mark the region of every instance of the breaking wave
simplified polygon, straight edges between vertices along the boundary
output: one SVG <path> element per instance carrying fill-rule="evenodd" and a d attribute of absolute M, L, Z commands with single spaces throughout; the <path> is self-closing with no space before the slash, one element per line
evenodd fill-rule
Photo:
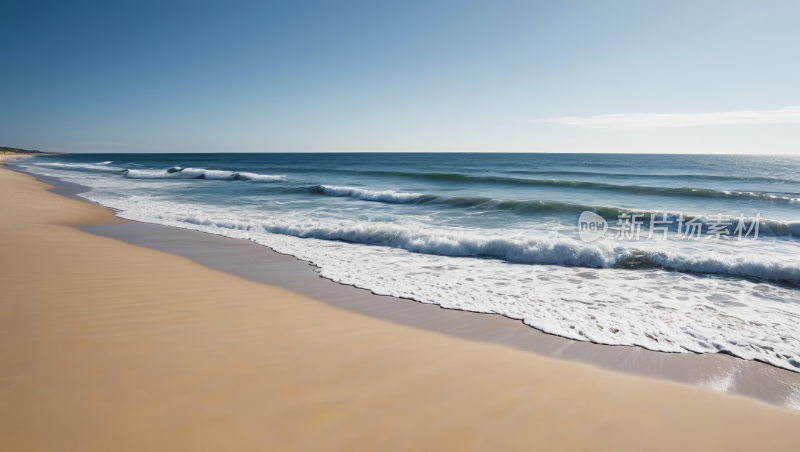
<path fill-rule="evenodd" d="M 585 211 L 592 211 L 610 221 L 616 221 L 620 215 L 631 214 L 640 214 L 644 225 L 649 225 L 651 214 L 656 214 L 658 220 L 663 220 L 662 214 L 666 214 L 666 219 L 676 224 L 681 212 L 665 212 L 592 205 L 546 200 L 500 200 L 482 196 L 466 197 L 442 197 L 430 194 L 396 192 L 392 190 L 372 190 L 354 187 L 318 185 L 294 190 L 336 197 L 349 197 L 360 200 L 402 204 L 414 204 L 434 206 L 438 205 L 456 208 L 468 208 L 489 211 L 506 211 L 518 214 L 579 213 Z M 759 233 L 763 235 L 783 236 L 788 235 L 800 237 L 800 221 L 782 221 L 762 218 Z M 708 229 L 709 218 L 701 215 L 698 221 L 703 231 Z M 733 234 L 736 223 L 735 217 L 727 230 L 729 234 Z M 694 219 L 695 215 L 686 213 L 685 221 Z M 746 224 L 748 228 L 751 224 L 748 220 Z"/>
<path fill-rule="evenodd" d="M 649 251 L 645 253 L 649 259 L 660 267 L 665 269 L 688 272 L 712 274 L 725 274 L 759 278 L 764 280 L 783 281 L 795 283 L 800 283 L 800 266 L 796 263 L 764 258 L 757 255 L 725 255 L 717 253 L 693 254 L 663 251 Z"/>
<path fill-rule="evenodd" d="M 334 222 L 306 221 L 290 222 L 279 220 L 255 222 L 230 218 L 222 219 L 207 218 L 193 214 L 175 216 L 159 215 L 160 221 L 164 219 L 201 226 L 240 230 L 262 230 L 266 232 L 302 238 L 343 241 L 351 243 L 392 247 L 416 253 L 450 256 L 467 256 L 500 259 L 512 263 L 545 264 L 600 268 L 620 268 L 635 269 L 658 268 L 684 272 L 733 275 L 800 284 L 800 267 L 798 263 L 750 255 L 731 255 L 709 252 L 698 255 L 680 251 L 642 250 L 620 246 L 618 242 L 608 241 L 586 244 L 570 238 L 554 236 L 534 236 L 526 237 L 501 235 L 487 236 L 485 231 L 458 231 L 445 229 L 435 230 L 426 227 L 374 222 Z"/>
<path fill-rule="evenodd" d="M 120 175 L 133 179 L 161 179 L 165 178 L 188 179 L 228 180 L 262 182 L 283 182 L 289 179 L 284 175 L 265 175 L 248 172 L 242 172 L 210 170 L 199 168 L 192 168 L 172 167 L 166 170 L 154 169 L 133 169 L 109 166 L 114 161 L 107 161 L 95 164 L 84 164 L 36 162 L 36 166 L 47 166 L 68 169 L 93 170 Z"/>
<path fill-rule="evenodd" d="M 353 222 L 291 221 L 275 220 L 256 222 L 231 218 L 227 219 L 211 219 L 193 214 L 183 215 L 159 215 L 159 219 L 166 219 L 190 224 L 240 230 L 260 229 L 266 232 L 304 238 L 341 241 L 369 245 L 387 246 L 418 253 L 451 256 L 467 256 L 497 258 L 516 263 L 533 263 L 597 267 L 611 267 L 624 258 L 626 252 L 623 248 L 612 246 L 605 242 L 587 245 L 566 237 L 507 237 L 498 235 L 491 238 L 477 231 L 432 230 L 428 227 L 372 222 Z"/>
<path fill-rule="evenodd" d="M 95 164 L 66 163 L 48 162 L 34 162 L 33 165 L 40 166 L 45 166 L 69 169 L 90 170 L 105 171 L 103 172 L 123 170 L 123 168 L 119 168 L 108 166 L 108 165 L 114 162 L 108 161 Z"/>
<path fill-rule="evenodd" d="M 355 187 L 337 186 L 319 185 L 312 188 L 315 193 L 336 197 L 348 197 L 368 201 L 374 201 L 390 203 L 412 203 L 422 201 L 426 199 L 433 199 L 437 196 L 414 193 L 404 193 L 391 190 L 378 191 L 359 188 Z"/>
<path fill-rule="evenodd" d="M 174 167 L 167 170 L 135 170 L 129 169 L 118 172 L 128 178 L 143 179 L 172 178 L 183 178 L 217 180 L 265 182 L 283 182 L 289 179 L 285 175 L 264 175 L 247 172 L 240 172 L 213 170 L 209 170 L 198 168 L 186 168 Z"/>

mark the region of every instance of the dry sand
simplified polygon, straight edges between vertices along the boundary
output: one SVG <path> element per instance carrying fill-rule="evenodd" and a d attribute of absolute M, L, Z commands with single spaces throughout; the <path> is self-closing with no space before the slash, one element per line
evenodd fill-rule
<path fill-rule="evenodd" d="M 460 339 L 362 316 L 286 290 L 219 272 L 184 258 L 85 233 L 72 226 L 119 222 L 109 210 L 44 191 L 48 186 L 28 176 L 0 168 L 0 450 L 171 450 L 510 450 L 749 450 L 758 449 L 796 450 L 795 429 L 800 427 L 800 416 L 788 410 L 702 388 L 613 373 L 586 365 L 542 357 L 505 347 Z"/>

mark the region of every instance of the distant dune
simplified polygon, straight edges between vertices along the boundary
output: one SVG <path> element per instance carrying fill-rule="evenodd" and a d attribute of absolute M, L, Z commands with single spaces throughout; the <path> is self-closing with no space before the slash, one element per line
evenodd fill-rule
<path fill-rule="evenodd" d="M 65 153 L 51 152 L 43 152 L 36 150 L 27 150 L 15 148 L 5 147 L 0 147 L 0 155 L 20 155 L 18 154 L 27 155 L 46 155 L 63 154 Z"/>

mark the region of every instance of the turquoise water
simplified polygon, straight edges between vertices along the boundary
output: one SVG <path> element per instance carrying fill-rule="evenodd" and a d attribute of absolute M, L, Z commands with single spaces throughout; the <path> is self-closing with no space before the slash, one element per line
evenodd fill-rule
<path fill-rule="evenodd" d="M 36 157 L 21 163 L 31 172 L 56 176 L 91 187 L 85 197 L 118 210 L 121 217 L 249 239 L 316 264 L 324 277 L 372 290 L 456 309 L 504 314 L 552 334 L 610 344 L 639 345 L 653 350 L 707 353 L 722 352 L 800 370 L 800 291 L 800 158 L 767 156 L 618 155 L 583 154 L 408 154 L 80 154 Z M 615 240 L 613 231 L 591 244 L 578 239 L 578 217 L 584 210 L 598 213 L 614 228 L 621 215 L 640 214 L 641 240 Z M 651 213 L 668 222 L 667 240 L 646 240 Z M 701 225 L 698 237 L 678 237 L 679 219 L 694 220 Z M 716 229 L 720 237 L 708 233 L 716 214 L 731 216 L 730 225 Z M 741 215 L 747 236 L 739 241 L 735 229 Z"/>

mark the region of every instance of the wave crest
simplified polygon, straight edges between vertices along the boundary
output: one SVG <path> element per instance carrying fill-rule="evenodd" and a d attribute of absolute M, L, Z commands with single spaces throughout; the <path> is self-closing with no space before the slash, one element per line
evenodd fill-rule
<path fill-rule="evenodd" d="M 248 231 L 256 228 L 271 233 L 311 239 L 334 240 L 367 245 L 387 246 L 417 253 L 450 256 L 463 256 L 495 258 L 515 263 L 563 265 L 584 267 L 641 269 L 656 268 L 686 272 L 710 274 L 725 274 L 796 283 L 800 283 L 800 266 L 796 263 L 750 256 L 707 253 L 702 255 L 654 250 L 640 250 L 622 247 L 608 241 L 586 244 L 570 238 L 554 236 L 512 237 L 499 235 L 487 236 L 482 232 L 435 230 L 419 226 L 364 222 L 331 222 L 309 221 L 289 222 L 274 220 L 255 223 L 230 218 L 212 219 L 190 214 L 173 217 L 175 221 L 197 225 Z"/>
<path fill-rule="evenodd" d="M 528 179 L 498 176 L 478 176 L 456 173 L 417 173 L 393 171 L 377 173 L 389 176 L 408 177 L 440 181 L 453 182 L 486 183 L 527 186 L 540 186 L 585 189 L 595 189 L 626 192 L 637 194 L 728 199 L 759 200 L 778 202 L 795 202 L 800 201 L 800 193 L 774 193 L 751 191 L 733 191 L 693 188 L 687 187 L 667 187 L 628 185 L 618 185 L 599 182 L 547 179 Z"/>
<path fill-rule="evenodd" d="M 240 181 L 265 182 L 282 182 L 288 180 L 286 176 L 282 175 L 264 175 L 246 172 L 239 172 L 215 170 L 210 170 L 199 168 L 186 168 L 174 167 L 167 170 L 134 170 L 130 169 L 119 172 L 125 175 L 125 177 L 139 179 L 166 178 L 200 179 L 215 180 Z"/>
<path fill-rule="evenodd" d="M 404 193 L 391 190 L 377 191 L 353 187 L 320 185 L 314 188 L 316 193 L 336 197 L 348 197 L 368 201 L 374 201 L 390 203 L 412 203 L 420 201 L 427 197 L 435 198 L 435 196 L 415 193 Z"/>

